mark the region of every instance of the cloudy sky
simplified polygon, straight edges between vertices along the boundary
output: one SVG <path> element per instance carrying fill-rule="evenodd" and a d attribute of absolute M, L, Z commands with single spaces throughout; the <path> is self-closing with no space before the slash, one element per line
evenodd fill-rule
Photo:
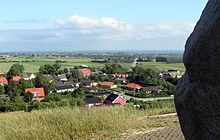
<path fill-rule="evenodd" d="M 56 51 L 93 50 L 183 50 L 186 39 L 192 31 L 201 14 L 202 10 L 207 2 L 207 0 L 186 0 L 182 1 L 172 0 L 167 1 L 163 0 L 79 0 L 8 0 L 0 2 L 0 51 Z"/>

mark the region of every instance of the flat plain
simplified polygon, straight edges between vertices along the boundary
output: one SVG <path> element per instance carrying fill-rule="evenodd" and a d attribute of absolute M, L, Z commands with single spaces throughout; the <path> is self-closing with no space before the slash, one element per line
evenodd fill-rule
<path fill-rule="evenodd" d="M 25 72 L 31 72 L 35 73 L 38 72 L 40 66 L 46 64 L 53 64 L 57 62 L 55 61 L 62 61 L 64 62 L 59 64 L 63 67 L 61 68 L 79 66 L 83 64 L 83 65 L 87 65 L 90 67 L 99 68 L 103 68 L 105 64 L 106 63 L 96 63 L 90 62 L 94 59 L 89 58 L 69 57 L 48 57 L 44 56 L 46 57 L 33 57 L 29 58 L 23 57 L 8 57 L 4 59 L 6 60 L 0 60 L 0 71 L 8 71 L 13 64 L 18 63 L 23 64 L 25 69 Z M 138 63 L 143 67 L 146 68 L 150 68 L 156 71 L 166 71 L 170 69 L 176 69 L 182 71 L 182 72 L 185 71 L 185 67 L 184 67 L 183 63 L 175 63 L 157 62 L 142 62 Z M 128 69 L 130 68 L 132 63 L 120 63 L 123 67 Z"/>

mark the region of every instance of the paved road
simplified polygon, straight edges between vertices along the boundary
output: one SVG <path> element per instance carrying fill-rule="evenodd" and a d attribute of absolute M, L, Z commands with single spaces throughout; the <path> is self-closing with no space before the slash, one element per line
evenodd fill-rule
<path fill-rule="evenodd" d="M 154 101 L 161 100 L 174 99 L 174 97 L 164 97 L 150 98 L 139 98 L 127 95 L 125 93 L 113 92 L 116 94 L 120 95 L 126 99 L 127 100 L 131 99 L 131 98 L 136 100 L 143 101 Z"/>

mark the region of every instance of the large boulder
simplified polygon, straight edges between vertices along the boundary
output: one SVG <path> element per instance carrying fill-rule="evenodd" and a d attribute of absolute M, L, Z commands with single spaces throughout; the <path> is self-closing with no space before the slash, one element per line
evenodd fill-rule
<path fill-rule="evenodd" d="M 193 32 L 188 39 L 186 43 L 184 55 L 184 59 L 183 59 L 186 69 L 185 75 L 181 79 L 178 83 L 175 95 L 175 102 L 178 115 L 180 122 L 181 128 L 186 140 L 220 140 L 220 0 L 209 0 L 203 12 L 201 17 L 196 26 Z"/>

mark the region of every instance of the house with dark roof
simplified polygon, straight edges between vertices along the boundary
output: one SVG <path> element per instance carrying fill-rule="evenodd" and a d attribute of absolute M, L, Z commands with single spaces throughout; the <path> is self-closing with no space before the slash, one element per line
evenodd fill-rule
<path fill-rule="evenodd" d="M 149 87 L 144 87 L 140 90 L 144 91 L 149 94 L 154 93 L 159 93 L 163 91 L 161 90 L 156 86 L 147 86 Z"/>
<path fill-rule="evenodd" d="M 54 77 L 51 75 L 44 75 L 44 77 L 45 77 L 48 82 L 49 80 L 49 84 L 50 83 L 54 82 Z"/>
<path fill-rule="evenodd" d="M 121 96 L 113 93 L 109 95 L 103 102 L 103 104 L 118 104 L 122 105 L 126 104 L 126 100 Z"/>
<path fill-rule="evenodd" d="M 66 78 L 66 74 L 60 74 L 62 75 L 58 75 L 57 78 L 59 81 L 68 81 L 67 76 Z"/>
<path fill-rule="evenodd" d="M 97 86 L 98 84 L 96 81 L 92 80 L 83 80 L 79 81 L 82 82 L 80 83 L 87 87 Z"/>
<path fill-rule="evenodd" d="M 139 85 L 134 83 L 130 83 L 124 86 L 124 88 L 128 90 L 138 91 L 143 87 Z"/>
<path fill-rule="evenodd" d="M 26 91 L 24 92 L 31 92 L 33 95 L 33 99 L 31 100 L 36 100 L 40 101 L 44 99 L 45 95 L 44 88 L 29 88 L 24 90 Z"/>
<path fill-rule="evenodd" d="M 36 78 L 36 76 L 32 73 L 30 73 L 24 72 L 20 74 L 23 79 L 26 80 L 30 80 Z"/>
<path fill-rule="evenodd" d="M 8 84 L 8 80 L 4 77 L 0 77 L 0 85 L 4 85 Z"/>
<path fill-rule="evenodd" d="M 60 83 L 55 83 L 55 92 L 59 93 L 64 92 L 74 91 L 75 90 L 74 85 L 76 83 L 72 82 L 58 82 Z"/>
<path fill-rule="evenodd" d="M 97 92 L 98 92 L 98 88 L 96 87 L 84 87 L 80 88 L 80 91 L 85 92 L 94 92 L 92 93 Z"/>
<path fill-rule="evenodd" d="M 85 103 L 85 107 L 88 108 L 92 107 L 93 106 L 98 106 L 102 105 L 102 101 L 99 100 L 95 98 L 87 98 L 83 99 Z"/>
<path fill-rule="evenodd" d="M 117 85 L 113 82 L 102 82 L 101 84 L 102 88 L 117 88 Z"/>

